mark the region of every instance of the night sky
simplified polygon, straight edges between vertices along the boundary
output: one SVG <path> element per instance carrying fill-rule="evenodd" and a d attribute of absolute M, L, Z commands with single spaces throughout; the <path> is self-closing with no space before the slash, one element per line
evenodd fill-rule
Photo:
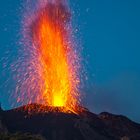
<path fill-rule="evenodd" d="M 71 7 L 75 12 L 74 18 L 75 18 L 74 24 L 78 26 L 79 31 L 77 37 L 83 49 L 81 53 L 82 55 L 82 62 L 87 72 L 88 80 L 86 80 L 81 92 L 84 96 L 84 103 L 92 112 L 99 113 L 103 111 L 107 111 L 112 113 L 125 115 L 135 121 L 140 122 L 140 111 L 139 107 L 140 101 L 140 7 L 140 1 L 138 0 L 93 0 L 70 0 Z M 9 109 L 10 105 L 8 102 L 8 98 L 14 87 L 14 83 L 10 69 L 10 64 L 16 60 L 18 56 L 17 54 L 20 46 L 18 42 L 20 35 L 20 31 L 22 11 L 22 4 L 25 0 L 1 0 L 0 3 L 0 59 L 1 57 L 0 66 L 0 101 L 4 109 Z"/>

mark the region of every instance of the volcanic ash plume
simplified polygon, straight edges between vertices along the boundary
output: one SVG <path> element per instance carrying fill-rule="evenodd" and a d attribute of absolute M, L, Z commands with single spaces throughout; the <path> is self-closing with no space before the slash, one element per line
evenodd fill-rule
<path fill-rule="evenodd" d="M 37 103 L 44 104 L 48 106 L 58 107 L 62 107 L 66 110 L 71 110 L 76 112 L 76 108 L 79 104 L 79 100 L 78 87 L 80 81 L 78 76 L 79 66 L 79 58 L 76 52 L 75 44 L 72 37 L 73 33 L 71 23 L 71 13 L 68 7 L 66 2 L 57 0 L 51 1 L 43 1 L 41 0 L 36 3 L 33 11 L 27 10 L 29 12 L 25 14 L 23 24 L 24 22 L 23 34 L 23 38 L 22 42 L 23 46 L 22 52 L 24 55 L 20 57 L 19 61 L 20 65 L 18 72 L 19 73 L 17 78 L 18 80 L 16 90 L 16 96 L 18 104 L 24 104 Z"/>

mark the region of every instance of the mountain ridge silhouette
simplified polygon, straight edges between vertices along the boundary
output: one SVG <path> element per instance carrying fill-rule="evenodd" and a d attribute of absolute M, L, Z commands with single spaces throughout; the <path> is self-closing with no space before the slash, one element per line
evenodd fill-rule
<path fill-rule="evenodd" d="M 78 114 L 76 114 L 70 111 L 67 113 L 61 112 L 61 109 L 53 107 L 49 107 L 37 104 L 30 104 L 28 105 L 22 106 L 17 108 L 5 111 L 1 109 L 0 114 L 0 120 L 2 124 L 2 126 L 6 127 L 6 130 L 10 133 L 15 133 L 19 132 L 24 133 L 38 134 L 43 136 L 47 140 L 123 140 L 127 139 L 128 140 L 140 140 L 140 124 L 136 123 L 132 121 L 126 117 L 121 115 L 115 115 L 107 112 L 103 112 L 99 114 L 95 114 L 89 111 L 88 109 L 80 107 L 83 111 Z M 46 108 L 45 111 L 38 111 L 40 107 Z"/>

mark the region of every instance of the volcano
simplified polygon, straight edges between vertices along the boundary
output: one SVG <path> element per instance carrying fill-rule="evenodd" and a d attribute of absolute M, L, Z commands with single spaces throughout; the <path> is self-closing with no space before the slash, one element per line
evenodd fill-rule
<path fill-rule="evenodd" d="M 37 104 L 28 104 L 30 105 L 23 106 L 15 109 L 4 111 L 1 109 L 0 113 L 0 117 L 2 124 L 1 126 L 7 127 L 6 128 L 9 133 L 14 133 L 19 132 L 24 133 L 39 134 L 46 138 L 46 140 L 121 140 L 132 140 L 139 140 L 140 138 L 140 124 L 138 124 L 130 120 L 126 117 L 121 115 L 115 115 L 105 112 L 98 114 L 98 115 L 90 112 L 87 108 L 78 107 L 83 111 L 78 114 L 76 114 L 70 111 L 66 113 L 62 112 L 61 111 L 61 107 L 53 107 L 45 106 Z M 41 107 L 45 108 L 45 109 L 38 111 L 38 109 L 43 108 Z"/>

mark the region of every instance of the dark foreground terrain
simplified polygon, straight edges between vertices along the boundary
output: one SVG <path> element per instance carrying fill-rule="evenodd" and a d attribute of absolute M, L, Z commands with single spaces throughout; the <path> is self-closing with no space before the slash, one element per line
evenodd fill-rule
<path fill-rule="evenodd" d="M 5 111 L 4 112 L 1 108 L 0 111 L 0 140 L 140 140 L 140 124 L 138 124 L 121 115 L 115 115 L 105 112 L 102 113 L 98 115 L 92 113 L 85 109 L 84 110 L 83 112 L 78 115 L 75 114 L 71 112 L 67 113 L 64 113 L 60 112 L 58 108 L 52 109 L 56 111 L 37 112 L 38 108 L 40 108 L 40 105 L 35 104 L 31 104 L 33 105 L 30 105 L 11 110 Z M 29 107 L 33 109 L 29 112 L 33 112 L 30 115 L 24 108 L 26 107 L 27 111 Z M 46 107 L 46 111 L 51 109 Z"/>

